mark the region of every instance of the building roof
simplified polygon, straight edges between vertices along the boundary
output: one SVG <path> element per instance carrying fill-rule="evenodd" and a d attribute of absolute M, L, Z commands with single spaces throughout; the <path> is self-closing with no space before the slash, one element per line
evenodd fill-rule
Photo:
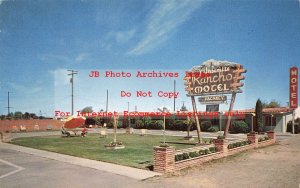
<path fill-rule="evenodd" d="M 276 108 L 263 108 L 263 113 L 268 114 L 279 114 L 290 113 L 294 110 L 293 109 L 286 107 L 278 107 Z M 237 110 L 241 113 L 249 114 L 251 113 L 255 113 L 255 109 L 246 109 L 244 110 Z"/>

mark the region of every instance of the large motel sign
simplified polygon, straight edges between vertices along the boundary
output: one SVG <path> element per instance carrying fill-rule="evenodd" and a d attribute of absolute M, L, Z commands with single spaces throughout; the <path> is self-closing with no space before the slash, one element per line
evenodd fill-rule
<path fill-rule="evenodd" d="M 242 65 L 226 61 L 208 60 L 201 65 L 193 67 L 186 75 L 184 78 L 187 92 L 187 96 L 191 97 L 193 108 L 194 114 L 197 114 L 197 109 L 194 96 L 203 96 L 221 94 L 232 94 L 229 110 L 230 113 L 232 111 L 236 95 L 236 93 L 241 93 L 240 87 L 241 87 L 245 84 L 240 82 L 246 78 L 241 74 L 246 72 Z M 202 142 L 200 135 L 200 126 L 199 121 L 197 115 L 195 115 L 197 126 L 198 136 L 199 142 Z M 229 114 L 224 133 L 225 138 L 229 128 L 231 117 Z"/>

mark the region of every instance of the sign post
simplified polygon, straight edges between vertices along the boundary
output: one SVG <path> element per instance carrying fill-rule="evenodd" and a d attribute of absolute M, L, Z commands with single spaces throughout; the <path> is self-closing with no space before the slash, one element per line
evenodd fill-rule
<path fill-rule="evenodd" d="M 231 99 L 229 110 L 228 117 L 225 128 L 224 133 L 225 138 L 226 138 L 228 130 L 229 130 L 229 128 L 232 116 L 231 114 L 235 100 L 236 94 L 237 93 L 233 92 Z"/>
<path fill-rule="evenodd" d="M 197 113 L 197 109 L 195 100 L 194 96 L 191 96 L 191 98 L 193 109 L 194 115 L 196 122 L 198 139 L 199 143 L 202 143 L 202 138 L 200 134 L 201 130 L 199 121 Z"/>
<path fill-rule="evenodd" d="M 231 103 L 230 103 L 228 119 L 226 123 L 226 127 L 224 131 L 224 135 L 226 138 L 229 127 L 231 119 L 231 112 L 233 108 L 236 95 L 236 93 L 241 93 L 242 91 L 238 88 L 243 86 L 244 84 L 239 81 L 246 78 L 240 74 L 247 72 L 241 65 L 225 61 L 208 60 L 201 65 L 193 67 L 189 72 L 186 72 L 186 76 L 184 78 L 187 92 L 187 96 L 191 96 L 192 104 L 195 117 L 197 125 L 197 129 L 198 137 L 200 143 L 202 142 L 200 134 L 200 126 L 198 118 L 196 105 L 194 96 L 200 96 L 222 94 L 232 94 Z M 222 103 L 227 99 L 217 96 L 208 97 L 200 98 L 200 102 L 206 102 L 210 103 L 212 102 L 217 103 Z"/>

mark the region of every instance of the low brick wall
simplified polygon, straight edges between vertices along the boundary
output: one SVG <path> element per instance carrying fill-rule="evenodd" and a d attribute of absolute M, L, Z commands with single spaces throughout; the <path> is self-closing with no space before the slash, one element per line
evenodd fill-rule
<path fill-rule="evenodd" d="M 214 140 L 214 145 L 217 149 L 217 152 L 192 158 L 187 159 L 175 162 L 175 157 L 176 153 L 177 153 L 173 147 L 166 148 L 160 147 L 154 147 L 154 171 L 163 173 L 175 171 L 183 169 L 189 167 L 199 166 L 205 162 L 221 158 L 228 156 L 233 155 L 240 152 L 256 148 L 263 147 L 271 145 L 275 143 L 276 139 L 274 132 L 269 132 L 271 133 L 267 133 L 270 139 L 265 141 L 258 142 L 259 135 L 255 134 L 251 134 L 247 135 L 248 140 L 250 140 L 251 144 L 246 145 L 230 149 L 228 149 L 228 141 L 219 139 Z M 199 151 L 199 147 L 193 147 L 195 148 L 185 149 L 191 151 L 196 150 L 194 151 Z"/>
<path fill-rule="evenodd" d="M 175 170 L 180 170 L 189 167 L 195 166 L 199 166 L 205 162 L 216 159 L 222 158 L 224 157 L 224 153 L 222 152 L 218 152 L 216 153 L 210 154 L 203 156 L 201 156 L 184 160 L 175 162 Z"/>
<path fill-rule="evenodd" d="M 254 143 L 252 144 L 251 144 L 235 148 L 231 149 L 228 150 L 227 156 L 236 154 L 237 153 L 251 149 L 252 149 L 256 148 L 256 144 Z"/>
<path fill-rule="evenodd" d="M 270 139 L 272 140 L 263 141 L 258 143 L 258 147 L 265 147 L 271 145 L 275 143 L 274 139 Z"/>
<path fill-rule="evenodd" d="M 30 120 L 0 120 L 0 132 L 14 132 L 29 131 L 27 132 L 36 131 L 57 130 L 60 130 L 63 125 L 63 122 L 58 120 L 48 119 L 32 119 Z"/>

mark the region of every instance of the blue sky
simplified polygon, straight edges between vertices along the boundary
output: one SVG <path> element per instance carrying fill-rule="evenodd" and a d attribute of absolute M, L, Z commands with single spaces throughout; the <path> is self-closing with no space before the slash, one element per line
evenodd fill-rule
<path fill-rule="evenodd" d="M 132 78 L 126 79 L 89 78 L 88 73 L 94 69 L 102 72 L 106 70 L 123 71 L 139 71 L 153 70 L 166 72 L 173 71 L 183 72 L 209 59 L 225 60 L 243 64 L 247 71 L 243 95 L 238 93 L 235 109 L 253 108 L 257 99 L 261 97 L 262 101 L 278 100 L 283 107 L 289 99 L 289 67 L 300 65 L 300 2 L 296 0 L 260 0 L 246 1 L 242 0 L 230 1 L 213 0 L 209 1 L 166 1 L 142 0 L 130 1 L 108 0 L 103 1 L 89 0 L 39 0 L 6 1 L 0 0 L 0 75 L 0 114 L 7 114 L 7 91 L 12 92 L 10 96 L 12 111 L 33 112 L 39 114 L 40 110 L 48 116 L 54 116 L 54 110 L 71 111 L 71 88 L 66 70 L 71 69 L 78 70 L 79 74 L 75 77 L 75 111 L 86 106 L 93 106 L 94 110 L 105 109 L 106 89 L 109 89 L 109 110 L 121 111 L 127 109 L 128 100 L 132 110 L 136 104 L 140 111 L 152 111 L 161 106 L 173 107 L 173 99 L 164 99 L 157 97 L 146 99 L 120 97 L 121 87 L 133 92 L 141 88 L 155 92 L 161 89 L 168 91 L 173 89 L 173 78 L 140 80 Z M 177 80 L 177 88 L 180 93 L 177 103 L 178 110 L 184 100 L 187 107 L 191 109 L 190 99 L 185 96 L 182 79 L 183 73 Z M 229 105 L 221 105 L 221 109 L 227 109 Z M 206 108 L 202 105 L 197 105 L 201 110 Z"/>

